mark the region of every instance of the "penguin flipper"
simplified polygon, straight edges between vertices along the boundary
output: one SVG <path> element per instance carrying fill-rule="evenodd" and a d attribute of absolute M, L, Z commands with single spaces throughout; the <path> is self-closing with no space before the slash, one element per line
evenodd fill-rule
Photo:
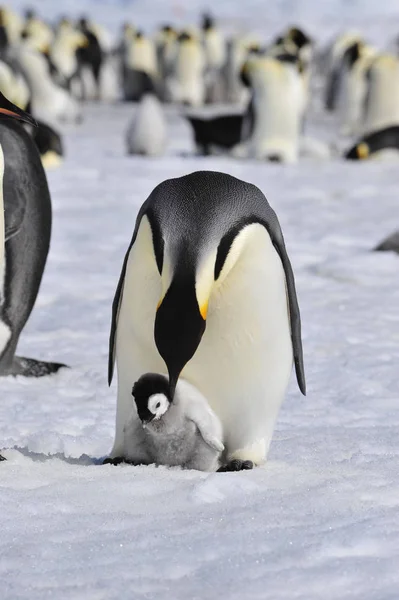
<path fill-rule="evenodd" d="M 184 396 L 186 405 L 185 411 L 188 419 L 192 421 L 197 427 L 205 443 L 217 452 L 223 452 L 224 446 L 221 440 L 222 436 L 222 430 L 220 422 L 218 418 L 205 401 L 200 401 L 196 398 Z"/>
<path fill-rule="evenodd" d="M 41 377 L 57 373 L 62 368 L 68 368 L 66 364 L 41 361 L 34 359 L 14 356 L 12 364 L 7 374 L 14 376 L 37 377 Z"/>
<path fill-rule="evenodd" d="M 7 241 L 18 233 L 22 226 L 26 209 L 26 194 L 16 186 L 14 186 L 13 193 L 9 194 L 7 192 L 7 186 L 4 184 L 4 207 L 5 213 L 4 217 L 5 229 L 5 241 Z"/>

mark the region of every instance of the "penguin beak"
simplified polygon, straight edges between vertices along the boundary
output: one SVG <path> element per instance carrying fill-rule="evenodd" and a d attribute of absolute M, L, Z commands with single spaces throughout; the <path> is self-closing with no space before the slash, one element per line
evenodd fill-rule
<path fill-rule="evenodd" d="M 37 123 L 35 119 L 30 115 L 9 101 L 4 95 L 0 94 L 0 116 L 4 115 L 8 117 L 11 117 L 37 127 Z"/>
<path fill-rule="evenodd" d="M 206 307 L 199 307 L 196 294 L 194 275 L 188 276 L 178 271 L 157 310 L 154 329 L 154 337 L 157 348 L 167 367 L 169 375 L 169 391 L 171 400 L 173 401 L 175 390 L 180 373 L 195 353 L 202 338 L 206 325 Z"/>

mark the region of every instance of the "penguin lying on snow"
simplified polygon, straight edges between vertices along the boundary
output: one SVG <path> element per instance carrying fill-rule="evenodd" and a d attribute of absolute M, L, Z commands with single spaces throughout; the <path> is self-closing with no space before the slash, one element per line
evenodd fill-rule
<path fill-rule="evenodd" d="M 124 455 L 128 462 L 135 464 L 152 464 L 174 466 L 203 471 L 214 471 L 218 468 L 220 455 L 223 450 L 221 423 L 200 392 L 186 381 L 179 380 L 173 400 L 171 399 L 168 378 L 159 374 L 148 373 L 144 375 L 134 384 L 132 392 L 136 406 L 124 429 Z"/>
<path fill-rule="evenodd" d="M 133 119 L 127 130 L 126 139 L 128 153 L 151 156 L 160 156 L 165 152 L 166 142 L 166 122 L 162 106 L 156 95 L 152 79 L 144 72 L 146 79 L 142 98 L 137 108 Z"/>
<path fill-rule="evenodd" d="M 217 147 L 224 149 L 230 149 L 241 142 L 246 141 L 252 133 L 254 125 L 254 113 L 253 102 L 251 99 L 244 113 L 230 114 L 215 116 L 208 118 L 197 115 L 185 114 L 185 118 L 188 120 L 194 131 L 194 137 L 198 153 L 206 155 L 211 154 L 212 148 Z"/>
<path fill-rule="evenodd" d="M 283 400 L 294 361 L 300 390 L 305 394 L 305 379 L 302 353 L 300 316 L 292 270 L 277 217 L 260 190 L 255 186 L 223 173 L 204 171 L 165 181 L 156 187 L 139 211 L 131 242 L 128 248 L 113 303 L 109 363 L 109 382 L 112 381 L 115 358 L 118 370 L 118 392 L 115 441 L 110 458 L 124 457 L 125 426 L 131 417 L 131 387 L 142 373 L 169 371 L 168 397 L 173 400 L 179 376 L 189 381 L 203 394 L 222 423 L 227 464 L 225 468 L 240 469 L 262 463 L 266 458 L 279 408 Z"/>
<path fill-rule="evenodd" d="M 391 235 L 380 243 L 375 249 L 377 251 L 391 251 L 395 252 L 399 254 L 399 231 L 396 231 Z"/>
<path fill-rule="evenodd" d="M 0 143 L 4 157 L 1 162 L 0 201 L 0 214 L 4 214 L 3 240 L 0 239 L 1 288 L 0 293 L 2 300 L 0 308 L 0 375 L 19 375 L 39 377 L 57 372 L 64 365 L 15 356 L 19 336 L 30 314 L 37 296 L 48 253 L 51 233 L 51 201 L 46 178 L 38 151 L 32 138 L 15 119 L 21 120 L 31 124 L 36 123 L 30 116 L 9 102 L 4 96 L 0 93 L 0 117 L 6 116 L 15 118 L 0 118 Z"/>
<path fill-rule="evenodd" d="M 356 160 L 362 160 L 372 158 L 376 158 L 382 155 L 383 151 L 390 150 L 399 151 L 399 125 L 395 125 L 393 126 L 384 128 L 366 136 L 355 144 L 345 155 L 345 159 Z"/>

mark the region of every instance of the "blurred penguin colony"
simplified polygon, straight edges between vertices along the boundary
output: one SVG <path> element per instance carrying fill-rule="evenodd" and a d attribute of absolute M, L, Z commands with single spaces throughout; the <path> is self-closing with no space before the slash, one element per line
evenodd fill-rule
<path fill-rule="evenodd" d="M 194 150 L 199 154 L 225 153 L 238 159 L 247 158 L 287 163 L 312 154 L 325 157 L 336 155 L 349 159 L 366 159 L 397 152 L 399 148 L 399 58 L 393 53 L 383 52 L 373 47 L 357 32 L 344 32 L 328 42 L 314 39 L 297 26 L 275 33 L 274 39 L 264 40 L 249 33 L 226 36 L 221 25 L 208 14 L 203 15 L 200 23 L 178 29 L 169 23 L 150 33 L 143 32 L 136 24 L 124 23 L 117 37 L 88 17 L 74 21 L 64 17 L 55 23 L 49 23 L 30 9 L 22 16 L 3 6 L 0 11 L 0 91 L 17 106 L 31 113 L 40 124 L 33 134 L 45 166 L 57 165 L 63 153 L 61 137 L 56 128 L 61 123 L 79 123 L 83 117 L 82 108 L 85 102 L 135 102 L 133 118 L 126 131 L 127 153 L 155 156 L 165 153 L 168 138 L 165 112 L 174 104 L 191 126 Z M 307 118 L 311 111 L 320 121 L 333 124 L 335 139 L 308 143 Z"/>

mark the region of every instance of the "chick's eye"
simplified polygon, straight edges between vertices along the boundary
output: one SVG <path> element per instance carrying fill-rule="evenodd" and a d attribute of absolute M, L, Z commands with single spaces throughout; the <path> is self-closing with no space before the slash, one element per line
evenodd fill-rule
<path fill-rule="evenodd" d="M 159 401 L 156 405 L 157 410 L 160 406 L 160 402 Z"/>

